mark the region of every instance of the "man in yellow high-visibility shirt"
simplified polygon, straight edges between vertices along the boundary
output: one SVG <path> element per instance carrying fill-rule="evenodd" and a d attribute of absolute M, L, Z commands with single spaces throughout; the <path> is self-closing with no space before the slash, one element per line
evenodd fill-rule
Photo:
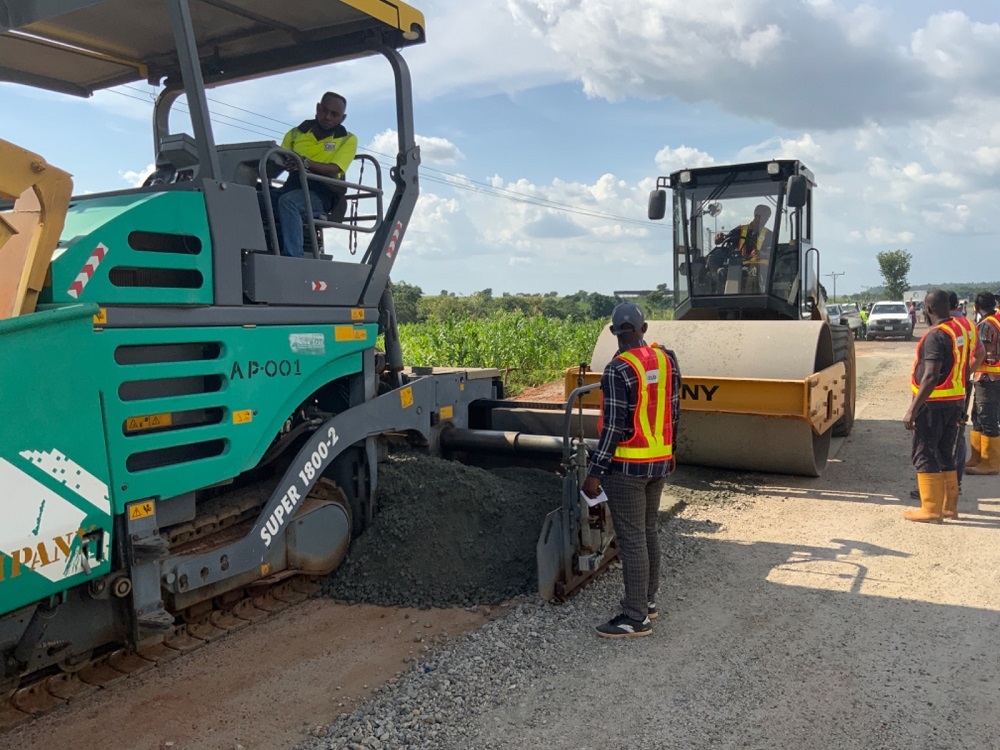
<path fill-rule="evenodd" d="M 355 135 L 346 130 L 342 123 L 346 118 L 346 100 L 341 94 L 326 92 L 316 106 L 316 118 L 305 121 L 285 134 L 281 146 L 301 156 L 307 174 L 313 174 L 329 178 L 342 179 L 356 154 L 358 142 Z M 303 223 L 307 218 L 305 198 L 296 160 L 289 158 L 285 165 L 290 174 L 282 189 L 270 193 L 275 215 L 280 224 L 281 252 L 285 256 L 302 257 L 304 244 Z M 336 210 L 344 200 L 344 191 L 323 182 L 307 180 L 310 202 L 314 216 L 328 214 Z"/>

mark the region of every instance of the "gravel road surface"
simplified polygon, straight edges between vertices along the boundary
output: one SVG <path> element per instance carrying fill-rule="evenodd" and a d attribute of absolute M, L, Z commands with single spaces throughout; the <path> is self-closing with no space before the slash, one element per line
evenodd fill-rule
<path fill-rule="evenodd" d="M 860 384 L 857 424 L 851 437 L 834 442 L 833 461 L 821 479 L 803 479 L 682 467 L 664 493 L 660 531 L 664 550 L 660 609 L 651 638 L 611 642 L 594 637 L 593 626 L 614 613 L 622 588 L 620 571 L 613 569 L 564 606 L 548 605 L 525 593 L 505 605 L 425 609 L 338 604 L 325 597 L 288 610 L 152 672 L 140 675 L 0 736 L 3 750 L 70 746 L 82 750 L 111 747 L 168 750 L 328 750 L 332 748 L 545 748 L 574 750 L 630 748 L 1000 749 L 997 721 L 1000 611 L 1000 486 L 995 477 L 967 477 L 958 521 L 937 526 L 906 523 L 900 517 L 914 483 L 907 435 L 902 428 L 913 342 L 861 342 L 858 347 Z M 327 585 L 327 595 L 352 589 L 354 598 L 377 599 L 361 569 Z M 495 571 L 470 586 L 469 602 L 501 591 Z M 359 547 L 352 558 L 391 566 L 391 555 L 366 556 Z M 441 578 L 434 579 L 428 596 L 441 597 Z M 492 483 L 494 497 L 510 491 Z"/>
<path fill-rule="evenodd" d="M 903 500 L 914 483 L 901 416 L 905 408 L 913 344 L 882 342 L 858 347 L 862 391 L 854 435 L 835 446 L 835 460 L 821 479 L 806 479 L 682 469 L 664 495 L 665 509 L 679 499 L 688 504 L 679 515 L 660 524 L 665 560 L 660 600 L 662 613 L 651 637 L 629 642 L 596 639 L 591 628 L 612 613 L 621 591 L 620 571 L 612 571 L 565 606 L 549 606 L 525 597 L 516 610 L 436 652 L 356 712 L 340 716 L 325 738 L 310 740 L 299 748 L 544 748 L 575 750 L 618 748 L 1000 748 L 997 728 L 1000 553 L 996 542 L 1000 512 L 1000 491 L 994 477 L 968 477 L 962 492 L 961 520 L 936 527 L 902 521 Z"/>

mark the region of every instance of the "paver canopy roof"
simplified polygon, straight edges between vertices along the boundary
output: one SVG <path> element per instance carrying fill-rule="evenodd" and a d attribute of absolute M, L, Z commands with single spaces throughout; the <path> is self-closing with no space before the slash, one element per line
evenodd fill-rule
<path fill-rule="evenodd" d="M 0 0 L 0 80 L 87 97 L 97 90 L 136 81 L 162 82 L 166 78 L 180 85 L 180 65 L 174 39 L 169 0 Z M 397 0 L 187 0 L 206 85 L 215 85 L 369 54 L 378 41 L 396 48 L 424 41 L 424 19 L 420 12 Z"/>

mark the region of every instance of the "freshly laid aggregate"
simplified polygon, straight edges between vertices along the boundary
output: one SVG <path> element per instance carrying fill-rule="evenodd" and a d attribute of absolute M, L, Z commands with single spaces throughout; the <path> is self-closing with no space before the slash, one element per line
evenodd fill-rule
<path fill-rule="evenodd" d="M 342 713 L 326 730 L 326 735 L 302 743 L 296 750 L 393 750 L 405 748 L 474 748 L 503 747 L 502 740 L 488 740 L 483 733 L 481 718 L 492 711 L 515 716 L 530 710 L 525 704 L 525 693 L 556 671 L 577 676 L 582 681 L 595 679 L 587 669 L 592 652 L 616 647 L 617 643 L 594 638 L 592 628 L 615 612 L 622 589 L 621 569 L 616 565 L 567 603 L 555 605 L 541 601 L 533 591 L 517 597 L 510 612 L 461 637 L 423 646 L 424 657 L 411 664 L 403 674 L 379 689 L 369 703 L 352 713 Z M 662 554 L 661 577 L 665 582 L 681 574 L 681 569 L 702 555 L 704 544 L 692 533 L 711 531 L 712 521 L 669 520 L 664 513 L 660 526 Z M 752 504 L 752 487 L 701 481 L 702 471 L 693 469 L 688 487 L 674 487 L 672 494 L 689 503 L 739 510 Z M 534 545 L 521 549 L 534 566 Z M 497 733 L 504 734 L 499 719 L 495 719 Z M 586 706 L 578 705 L 571 710 L 588 711 Z"/>
<path fill-rule="evenodd" d="M 323 594 L 334 599 L 380 605 L 419 607 L 445 607 L 495 604 L 537 589 L 535 549 L 544 516 L 561 503 L 561 478 L 541 470 L 518 468 L 486 470 L 416 453 L 396 454 L 380 466 L 376 496 L 379 510 L 370 528 L 353 543 L 345 563 L 323 583 Z"/>

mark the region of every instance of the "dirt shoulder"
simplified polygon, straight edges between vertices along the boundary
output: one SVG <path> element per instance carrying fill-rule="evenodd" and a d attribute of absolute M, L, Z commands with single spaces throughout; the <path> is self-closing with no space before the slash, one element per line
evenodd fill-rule
<path fill-rule="evenodd" d="M 171 748 L 175 750 L 272 750 L 291 747 L 312 734 L 320 734 L 338 713 L 349 711 L 370 696 L 373 690 L 410 668 L 410 663 L 459 633 L 480 627 L 494 612 L 485 607 L 473 612 L 460 609 L 424 610 L 345 605 L 319 599 L 300 604 L 155 670 L 126 680 L 11 731 L 0 742 L 4 750 L 26 750 L 46 747 L 71 747 L 82 750 Z"/>

